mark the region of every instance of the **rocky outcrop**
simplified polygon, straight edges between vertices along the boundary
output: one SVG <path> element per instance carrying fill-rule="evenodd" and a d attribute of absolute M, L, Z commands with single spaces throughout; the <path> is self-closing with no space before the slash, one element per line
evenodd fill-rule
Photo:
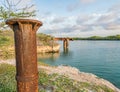
<path fill-rule="evenodd" d="M 37 53 L 48 53 L 55 52 L 59 52 L 60 48 L 60 47 L 59 43 L 58 45 L 52 46 L 37 46 Z"/>
<path fill-rule="evenodd" d="M 47 72 L 45 73 L 51 74 L 56 73 L 61 75 L 65 75 L 72 79 L 80 82 L 84 82 L 100 86 L 105 86 L 113 90 L 115 91 L 113 92 L 120 92 L 120 89 L 116 88 L 113 84 L 108 81 L 98 77 L 95 75 L 94 74 L 81 72 L 77 69 L 73 67 L 67 66 L 60 66 L 56 67 L 44 66 L 39 66 L 40 69 L 43 69 Z M 103 90 L 102 92 L 104 92 Z"/>
<path fill-rule="evenodd" d="M 39 46 L 39 45 L 37 46 L 37 53 L 39 54 L 39 53 L 53 53 L 54 52 L 55 53 L 55 52 L 59 52 L 60 49 L 60 45 L 59 44 L 57 44 L 53 46 L 45 45 L 46 46 L 42 45 L 42 46 Z M 15 47 L 14 46 L 10 46 L 6 48 L 0 49 L 0 58 L 3 59 L 3 57 L 9 57 L 10 55 L 13 55 L 15 53 L 15 49 L 14 49 Z M 8 56 L 9 55 L 9 56 Z"/>

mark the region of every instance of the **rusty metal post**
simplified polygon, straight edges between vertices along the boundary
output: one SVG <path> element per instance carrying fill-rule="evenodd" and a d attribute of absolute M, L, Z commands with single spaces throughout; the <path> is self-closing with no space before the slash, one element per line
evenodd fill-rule
<path fill-rule="evenodd" d="M 7 24 L 13 29 L 14 33 L 15 43 L 16 59 L 16 70 L 17 74 L 16 72 L 17 88 L 17 92 L 38 92 L 38 77 L 37 60 L 37 53 L 36 49 L 37 51 L 36 44 L 36 32 L 38 29 L 42 24 L 40 21 L 29 19 L 10 19 L 6 21 L 6 25 Z"/>

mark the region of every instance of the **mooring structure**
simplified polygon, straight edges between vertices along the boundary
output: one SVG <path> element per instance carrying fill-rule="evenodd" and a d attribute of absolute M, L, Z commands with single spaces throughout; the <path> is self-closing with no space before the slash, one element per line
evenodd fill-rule
<path fill-rule="evenodd" d="M 73 39 L 71 38 L 54 38 L 55 41 L 63 41 L 63 48 L 65 49 L 69 47 L 69 41 L 73 41 Z"/>
<path fill-rule="evenodd" d="M 17 88 L 17 92 L 38 92 L 38 76 L 37 59 L 37 53 L 36 36 L 36 32 L 41 25 L 42 27 L 42 22 L 41 22 L 37 20 L 29 19 L 9 19 L 6 21 L 6 25 L 7 24 L 13 29 L 14 33 L 15 45 L 16 61 L 16 72 Z"/>

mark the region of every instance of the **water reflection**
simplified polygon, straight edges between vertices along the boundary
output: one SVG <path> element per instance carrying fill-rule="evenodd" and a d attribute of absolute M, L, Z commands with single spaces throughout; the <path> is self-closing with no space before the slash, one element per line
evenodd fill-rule
<path fill-rule="evenodd" d="M 73 56 L 73 52 L 68 49 L 70 48 L 64 48 L 63 52 L 61 52 L 61 56 L 64 58 L 65 57 L 72 57 Z"/>
<path fill-rule="evenodd" d="M 38 54 L 38 61 L 44 60 L 48 60 L 49 59 L 51 61 L 55 61 L 58 57 L 59 59 L 60 53 L 41 53 L 43 54 Z"/>
<path fill-rule="evenodd" d="M 72 51 L 69 51 L 69 49 L 67 48 L 62 51 L 58 53 L 43 53 L 43 54 L 38 54 L 38 61 L 43 62 L 49 64 L 55 65 L 56 61 L 58 62 L 60 61 L 62 62 L 62 61 L 64 61 L 64 60 L 71 58 L 73 56 L 73 52 Z M 61 60 L 62 60 L 62 61 Z"/>
<path fill-rule="evenodd" d="M 64 48 L 63 54 L 68 55 L 69 53 L 69 49 L 68 48 Z"/>

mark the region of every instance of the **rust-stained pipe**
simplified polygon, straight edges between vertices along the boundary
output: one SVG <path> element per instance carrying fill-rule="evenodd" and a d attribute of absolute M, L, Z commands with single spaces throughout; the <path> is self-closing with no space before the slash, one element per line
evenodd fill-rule
<path fill-rule="evenodd" d="M 7 24 L 13 29 L 14 33 L 15 44 L 16 58 L 16 72 L 17 88 L 17 92 L 38 92 L 38 77 L 37 60 L 37 53 L 36 49 L 37 51 L 36 42 L 36 32 L 41 25 L 42 27 L 42 23 L 40 21 L 29 19 L 10 19 L 6 21 L 6 25 Z"/>

